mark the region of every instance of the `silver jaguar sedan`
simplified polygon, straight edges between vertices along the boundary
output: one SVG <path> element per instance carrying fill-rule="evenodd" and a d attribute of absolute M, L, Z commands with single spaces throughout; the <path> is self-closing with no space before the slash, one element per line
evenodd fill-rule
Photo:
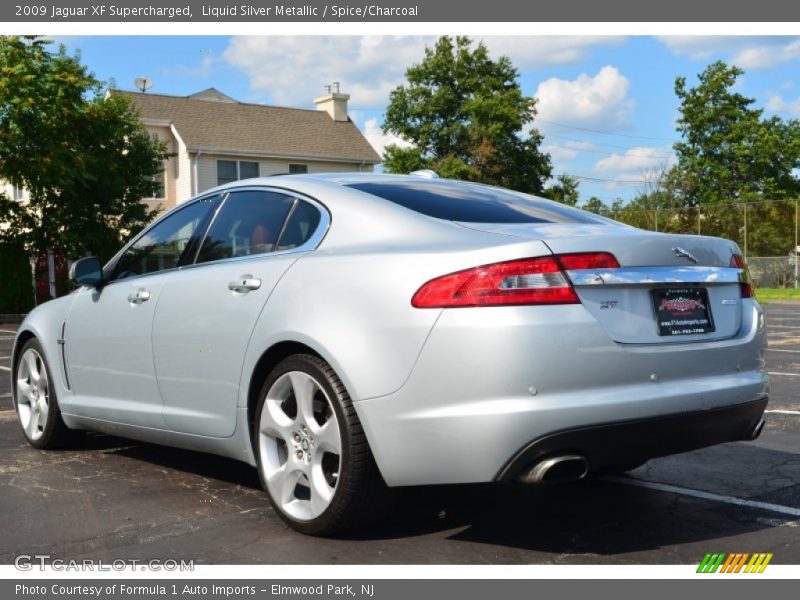
<path fill-rule="evenodd" d="M 386 513 L 394 486 L 496 481 L 535 484 L 579 479 L 592 472 L 626 471 L 651 458 L 730 441 L 754 439 L 761 431 L 768 392 L 764 314 L 754 297 L 739 247 L 725 239 L 647 232 L 550 201 L 494 187 L 439 179 L 425 173 L 408 176 L 369 174 L 294 175 L 246 180 L 213 189 L 165 214 L 138 235 L 103 267 L 96 257 L 75 261 L 70 275 L 78 289 L 33 310 L 21 325 L 13 351 L 13 397 L 24 435 L 35 448 L 64 447 L 85 429 L 230 457 L 254 465 L 277 513 L 297 531 L 322 535 L 368 525 Z"/>

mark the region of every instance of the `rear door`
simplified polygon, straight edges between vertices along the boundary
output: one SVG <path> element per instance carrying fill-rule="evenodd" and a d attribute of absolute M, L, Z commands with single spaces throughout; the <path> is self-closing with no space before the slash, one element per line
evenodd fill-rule
<path fill-rule="evenodd" d="M 320 224 L 322 209 L 285 192 L 252 189 L 231 192 L 223 202 L 199 250 L 196 263 L 174 274 L 164 287 L 156 312 L 153 330 L 153 352 L 158 383 L 164 402 L 164 418 L 171 430 L 214 437 L 228 437 L 234 432 L 241 371 L 246 348 L 258 317 L 276 283 L 296 259 Z"/>

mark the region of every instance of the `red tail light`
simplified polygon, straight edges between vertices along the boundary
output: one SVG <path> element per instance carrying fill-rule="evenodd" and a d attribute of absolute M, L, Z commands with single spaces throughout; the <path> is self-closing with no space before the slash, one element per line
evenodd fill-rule
<path fill-rule="evenodd" d="M 730 267 L 735 268 L 742 269 L 745 280 L 740 283 L 741 293 L 742 298 L 749 298 L 753 297 L 753 293 L 754 291 L 752 282 L 750 278 L 749 270 L 743 256 L 736 254 L 734 254 L 731 259 L 730 263 Z"/>
<path fill-rule="evenodd" d="M 564 254 L 558 255 L 558 260 L 565 270 L 600 269 L 615 268 L 619 268 L 620 266 L 617 260 L 612 254 L 604 252 L 592 252 L 590 253 L 584 253 Z"/>
<path fill-rule="evenodd" d="M 554 257 L 543 257 L 511 261 L 482 266 L 446 275 L 427 282 L 413 296 L 411 305 L 417 308 L 433 308 L 549 304 L 572 304 L 581 302 Z"/>

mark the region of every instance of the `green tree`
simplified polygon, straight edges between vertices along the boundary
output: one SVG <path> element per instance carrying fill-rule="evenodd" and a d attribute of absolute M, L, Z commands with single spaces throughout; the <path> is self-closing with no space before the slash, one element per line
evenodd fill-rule
<path fill-rule="evenodd" d="M 708 66 L 699 76 L 699 84 L 689 89 L 685 77 L 677 77 L 674 89 L 680 102 L 677 129 L 683 139 L 674 146 L 677 159 L 676 167 L 686 185 L 686 204 L 692 206 L 705 203 L 763 200 L 795 197 L 800 191 L 800 182 L 794 172 L 800 165 L 800 120 L 783 120 L 776 116 L 764 118 L 762 109 L 753 107 L 755 100 L 733 91 L 737 80 L 743 73 L 741 69 L 718 61 Z"/>
<path fill-rule="evenodd" d="M 7 225 L 0 230 L 0 237 L 22 243 L 27 252 L 62 249 L 72 256 L 94 253 L 107 258 L 131 235 L 143 227 L 155 215 L 140 200 L 154 195 L 159 185 L 156 180 L 168 155 L 165 146 L 147 134 L 130 102 L 119 96 L 104 97 L 102 84 L 81 64 L 78 56 L 69 56 L 63 47 L 53 52 L 46 40 L 34 37 L 2 36 L 0 40 L 0 178 L 29 191 L 30 201 L 22 204 L 0 195 L 0 222 Z"/>
<path fill-rule="evenodd" d="M 536 100 L 524 95 L 517 80 L 519 74 L 506 56 L 492 61 L 484 43 L 474 45 L 468 37 L 440 37 L 433 48 L 426 47 L 424 59 L 406 70 L 407 83 L 392 90 L 383 127 L 384 132 L 395 134 L 412 145 L 406 148 L 395 145 L 388 146 L 383 160 L 387 172 L 404 173 L 417 169 L 429 168 L 446 177 L 499 185 L 530 193 L 541 193 L 551 174 L 550 156 L 540 151 L 542 137 L 537 130 L 529 127 L 536 114 Z"/>
<path fill-rule="evenodd" d="M 593 196 L 581 205 L 581 209 L 606 217 L 611 217 L 611 210 L 600 198 Z"/>
<path fill-rule="evenodd" d="M 546 188 L 543 192 L 543 196 L 552 200 L 571 206 L 576 206 L 579 198 L 579 180 L 566 174 L 561 174 L 556 178 L 556 182 Z"/>

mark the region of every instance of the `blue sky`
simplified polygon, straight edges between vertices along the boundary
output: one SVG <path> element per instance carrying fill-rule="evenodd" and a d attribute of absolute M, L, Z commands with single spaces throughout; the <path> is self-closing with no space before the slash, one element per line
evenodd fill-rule
<path fill-rule="evenodd" d="M 768 36 L 739 37 L 721 36 L 562 36 L 494 37 L 482 38 L 494 55 L 507 54 L 519 70 L 523 92 L 539 98 L 539 117 L 534 125 L 545 134 L 544 148 L 553 156 L 554 172 L 581 176 L 581 199 L 595 195 L 608 202 L 618 197 L 628 200 L 641 188 L 641 182 L 671 160 L 671 145 L 676 139 L 677 102 L 673 90 L 675 76 L 686 76 L 691 83 L 708 63 L 720 58 L 745 69 L 738 91 L 756 99 L 759 106 L 784 118 L 800 118 L 800 38 Z M 379 131 L 390 89 L 402 82 L 405 67 L 421 59 L 424 46 L 436 38 L 417 36 L 250 36 L 188 36 L 154 37 L 87 36 L 58 38 L 72 51 L 79 50 L 83 61 L 102 80 L 114 80 L 119 88 L 133 89 L 133 79 L 144 74 L 154 81 L 153 93 L 185 95 L 212 86 L 239 100 L 310 108 L 327 83 L 340 80 L 343 91 L 351 94 L 351 116 L 378 150 L 395 140 Z"/>

